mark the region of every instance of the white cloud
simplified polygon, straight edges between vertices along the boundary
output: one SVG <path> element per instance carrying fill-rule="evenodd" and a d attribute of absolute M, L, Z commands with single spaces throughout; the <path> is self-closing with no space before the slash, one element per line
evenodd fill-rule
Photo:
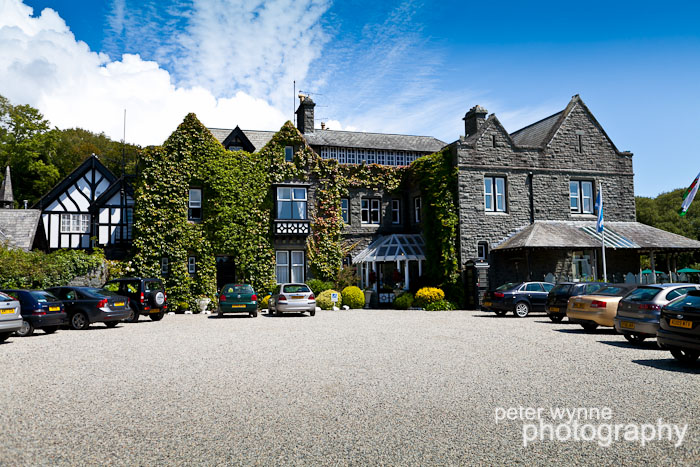
<path fill-rule="evenodd" d="M 236 127 L 263 129 L 276 129 L 293 116 L 291 110 L 283 112 L 264 98 L 264 89 L 247 92 L 231 88 L 224 99 L 201 85 L 176 85 L 170 73 L 153 61 L 144 60 L 138 55 L 124 54 L 120 60 L 112 61 L 107 54 L 92 52 L 85 43 L 76 39 L 62 18 L 52 9 L 44 9 L 39 17 L 32 17 L 32 9 L 17 0 L 0 0 L 0 93 L 16 104 L 29 104 L 39 109 L 58 128 L 79 127 L 106 134 L 115 139 L 122 139 L 123 110 L 127 109 L 127 141 L 144 145 L 162 143 L 189 112 L 194 112 L 205 125 L 212 127 Z M 202 54 L 201 67 L 209 67 L 211 73 L 215 73 L 213 42 L 217 33 L 212 30 L 210 36 L 200 50 Z M 271 42 L 262 50 L 255 51 L 255 36 L 253 34 L 238 57 L 242 61 L 248 56 L 270 52 Z M 254 66 L 274 68 L 274 60 L 288 60 L 287 52 L 262 58 Z M 256 31 L 260 35 L 276 29 L 283 35 L 284 24 L 279 22 Z M 272 2 L 288 10 L 288 14 L 300 14 L 300 10 L 291 2 Z M 267 78 L 266 86 L 272 88 L 276 79 L 284 77 L 288 70 Z M 238 68 L 254 75 L 256 68 L 244 66 L 241 62 L 236 64 Z M 112 23 L 114 28 L 127 27 L 128 21 L 122 19 Z M 195 38 L 204 36 L 205 23 L 201 23 Z M 224 71 L 210 79 L 208 84 L 219 82 Z M 300 45 L 295 50 L 302 55 L 305 41 L 298 38 Z M 235 64 L 229 59 L 223 68 L 230 68 Z M 300 34 L 302 29 L 296 29 L 294 34 Z M 313 52 L 307 52 L 307 57 L 313 56 Z"/>

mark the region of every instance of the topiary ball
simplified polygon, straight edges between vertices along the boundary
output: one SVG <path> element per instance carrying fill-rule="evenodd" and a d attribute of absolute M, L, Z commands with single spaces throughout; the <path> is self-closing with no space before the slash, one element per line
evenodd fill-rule
<path fill-rule="evenodd" d="M 363 308 L 365 304 L 365 300 L 364 293 L 359 287 L 353 286 L 349 286 L 344 288 L 342 292 L 342 302 L 348 306 L 352 309 L 356 309 Z"/>
<path fill-rule="evenodd" d="M 322 292 L 316 298 L 316 305 L 324 310 L 330 310 L 333 308 L 334 304 L 331 300 L 331 293 L 338 293 L 338 302 L 335 303 L 336 308 L 342 306 L 342 295 L 334 290 L 327 290 Z"/>

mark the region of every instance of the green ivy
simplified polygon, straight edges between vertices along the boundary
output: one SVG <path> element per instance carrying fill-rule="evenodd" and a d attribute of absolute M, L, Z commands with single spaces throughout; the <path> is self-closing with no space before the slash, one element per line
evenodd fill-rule
<path fill-rule="evenodd" d="M 76 277 L 85 275 L 101 267 L 105 261 L 102 249 L 97 249 L 91 254 L 81 250 L 59 250 L 49 254 L 39 251 L 32 251 L 28 252 L 18 249 L 8 249 L 0 244 L 0 288 L 18 288 L 41 289 L 49 287 L 64 285 Z"/>

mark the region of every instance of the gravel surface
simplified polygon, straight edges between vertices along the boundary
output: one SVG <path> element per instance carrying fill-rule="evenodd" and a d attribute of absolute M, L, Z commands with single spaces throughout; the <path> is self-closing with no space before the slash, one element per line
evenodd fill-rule
<path fill-rule="evenodd" d="M 492 314 L 470 311 L 443 312 L 354 310 L 303 315 L 216 318 L 208 315 L 171 315 L 156 323 L 144 318 L 138 324 L 121 324 L 112 330 L 95 323 L 86 331 L 61 330 L 50 336 L 38 331 L 32 338 L 11 338 L 0 346 L 0 465 L 71 464 L 333 464 L 559 464 L 634 465 L 642 463 L 700 464 L 700 365 L 684 368 L 673 361 L 669 352 L 657 350 L 654 338 L 638 349 L 610 330 L 587 334 L 577 325 L 551 323 L 545 316 L 495 318 Z M 613 420 L 593 420 L 591 424 L 668 423 L 689 425 L 683 444 L 676 448 L 669 440 L 641 443 L 621 440 L 603 448 L 594 441 L 537 441 L 523 448 L 524 420 L 495 422 L 496 408 L 610 407 Z"/>

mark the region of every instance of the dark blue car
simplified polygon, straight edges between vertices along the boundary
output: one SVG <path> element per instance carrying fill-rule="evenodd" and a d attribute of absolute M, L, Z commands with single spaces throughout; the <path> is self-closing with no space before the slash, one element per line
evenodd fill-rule
<path fill-rule="evenodd" d="M 541 312 L 545 311 L 545 306 L 549 291 L 554 287 L 554 284 L 546 282 L 520 282 L 516 283 L 508 283 L 504 284 L 492 291 L 487 291 L 484 295 L 481 307 L 482 310 L 495 312 L 499 316 L 505 316 L 507 312 L 512 312 L 519 317 L 525 317 L 532 311 L 536 311 Z"/>
<path fill-rule="evenodd" d="M 3 289 L 2 292 L 14 298 L 20 302 L 22 319 L 23 319 L 22 328 L 15 333 L 22 337 L 33 335 L 35 329 L 41 329 L 48 334 L 55 332 L 59 327 L 67 322 L 67 315 L 63 303 L 56 297 L 50 293 L 45 291 L 16 289 Z"/>

